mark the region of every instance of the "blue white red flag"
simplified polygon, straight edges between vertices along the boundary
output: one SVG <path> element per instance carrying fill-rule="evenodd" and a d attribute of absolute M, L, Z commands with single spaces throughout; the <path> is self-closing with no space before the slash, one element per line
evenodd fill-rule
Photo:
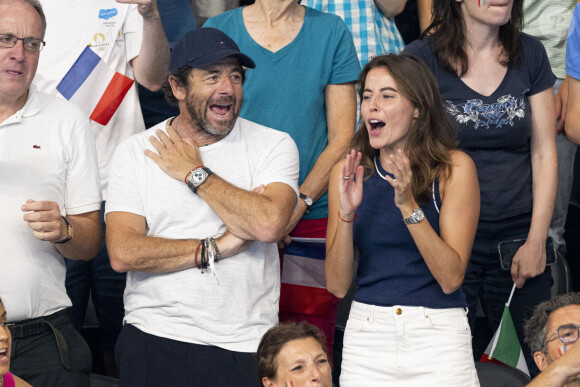
<path fill-rule="evenodd" d="M 308 238 L 292 237 L 292 243 L 287 246 L 284 252 L 283 268 L 281 280 L 283 291 L 281 290 L 280 309 L 289 312 L 319 316 L 328 316 L 331 312 L 331 308 L 334 303 L 334 298 L 326 289 L 324 270 L 325 251 L 325 238 Z"/>
<path fill-rule="evenodd" d="M 57 91 L 65 98 L 73 103 L 86 112 L 90 119 L 102 125 L 107 125 L 133 84 L 133 80 L 109 68 L 105 62 L 88 45 L 57 86 Z"/>

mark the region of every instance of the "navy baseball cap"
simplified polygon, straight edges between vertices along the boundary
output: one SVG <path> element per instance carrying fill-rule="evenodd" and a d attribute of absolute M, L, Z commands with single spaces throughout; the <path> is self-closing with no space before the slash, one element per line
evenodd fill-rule
<path fill-rule="evenodd" d="M 255 68 L 255 64 L 251 58 L 240 52 L 238 45 L 228 36 L 223 32 L 215 28 L 207 27 L 194 30 L 187 33 L 178 41 L 171 52 L 170 71 L 173 71 L 183 66 L 189 66 L 198 68 L 210 65 L 228 56 L 236 56 L 239 60 L 242 66 L 249 68 Z"/>

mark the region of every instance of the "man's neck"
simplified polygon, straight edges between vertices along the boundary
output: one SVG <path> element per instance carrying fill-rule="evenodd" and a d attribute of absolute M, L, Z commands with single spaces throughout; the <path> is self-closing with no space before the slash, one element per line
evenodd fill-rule
<path fill-rule="evenodd" d="M 11 99 L 7 98 L 4 99 L 0 98 L 0 124 L 13 115 L 22 108 L 25 104 L 27 100 L 28 95 L 28 91 L 21 96 L 15 99 Z"/>

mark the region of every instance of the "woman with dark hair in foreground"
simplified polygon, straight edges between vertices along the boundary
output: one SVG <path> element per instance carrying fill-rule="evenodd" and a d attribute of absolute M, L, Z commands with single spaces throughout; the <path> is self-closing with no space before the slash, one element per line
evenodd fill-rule
<path fill-rule="evenodd" d="M 373 59 L 360 74 L 361 123 L 353 142 L 354 149 L 332 171 L 329 192 L 329 216 L 325 270 L 327 289 L 338 297 L 344 297 L 351 283 L 355 245 L 361 253 L 356 280 L 359 288 L 355 295 L 345 333 L 340 383 L 342 387 L 369 385 L 428 386 L 479 386 L 471 351 L 471 335 L 466 315 L 465 297 L 460 289 L 475 233 L 479 211 L 479 192 L 475 167 L 467 154 L 456 150 L 452 127 L 440 99 L 435 79 L 422 61 L 406 55 L 385 55 Z"/>

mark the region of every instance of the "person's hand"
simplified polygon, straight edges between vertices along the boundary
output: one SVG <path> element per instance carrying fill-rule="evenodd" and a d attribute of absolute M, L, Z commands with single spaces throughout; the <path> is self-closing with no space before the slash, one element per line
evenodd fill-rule
<path fill-rule="evenodd" d="M 138 11 L 143 18 L 148 18 L 155 15 L 157 12 L 157 0 L 116 0 L 117 3 L 126 4 L 138 4 Z"/>
<path fill-rule="evenodd" d="M 23 220 L 27 222 L 29 227 L 33 230 L 33 234 L 37 239 L 53 243 L 61 241 L 68 237 L 68 233 L 67 226 L 61 215 L 59 206 L 56 202 L 50 201 L 36 201 L 28 199 L 25 204 L 21 206 L 21 211 L 26 212 L 23 216 Z"/>
<path fill-rule="evenodd" d="M 546 258 L 545 243 L 532 241 L 529 238 L 517 251 L 512 261 L 511 270 L 512 279 L 515 283 L 517 288 L 522 288 L 526 280 L 538 276 L 544 272 L 546 265 Z"/>
<path fill-rule="evenodd" d="M 292 238 L 290 234 L 302 217 L 303 217 L 306 207 L 301 199 L 298 200 L 300 201 L 295 208 L 287 225 L 285 231 L 284 236 L 278 243 L 278 249 L 282 249 L 287 246 L 292 242 Z"/>
<path fill-rule="evenodd" d="M 577 341 L 573 344 L 567 344 L 567 350 L 561 357 L 557 359 L 559 366 L 565 374 L 565 377 L 570 381 L 580 382 L 580 342 Z"/>
<path fill-rule="evenodd" d="M 567 109 L 568 93 L 568 81 L 567 76 L 563 81 L 561 85 L 555 98 L 556 116 L 556 120 L 559 120 L 557 127 L 557 134 L 564 133 L 565 125 L 565 121 Z"/>
<path fill-rule="evenodd" d="M 407 207 L 411 208 L 411 212 L 417 205 L 412 193 L 412 173 L 409 160 L 402 150 L 398 149 L 395 154 L 390 155 L 387 161 L 388 168 L 393 171 L 394 179 L 387 175 L 385 176 L 387 180 L 395 190 L 395 196 L 394 198 L 396 206 L 401 210 Z"/>
<path fill-rule="evenodd" d="M 362 156 L 361 152 L 357 152 L 353 149 L 346 156 L 345 162 L 342 166 L 339 178 L 340 216 L 348 221 L 354 218 L 356 210 L 362 201 L 363 193 L 363 185 L 364 169 L 361 163 Z"/>
<path fill-rule="evenodd" d="M 195 143 L 190 138 L 182 139 L 177 133 L 174 128 L 168 125 L 166 128 L 167 134 L 161 130 L 156 131 L 157 137 L 151 136 L 149 139 L 157 153 L 150 150 L 144 150 L 145 154 L 155 162 L 168 175 L 180 181 L 184 181 L 187 174 L 194 168 L 203 165 L 203 163 L 199 149 Z"/>

